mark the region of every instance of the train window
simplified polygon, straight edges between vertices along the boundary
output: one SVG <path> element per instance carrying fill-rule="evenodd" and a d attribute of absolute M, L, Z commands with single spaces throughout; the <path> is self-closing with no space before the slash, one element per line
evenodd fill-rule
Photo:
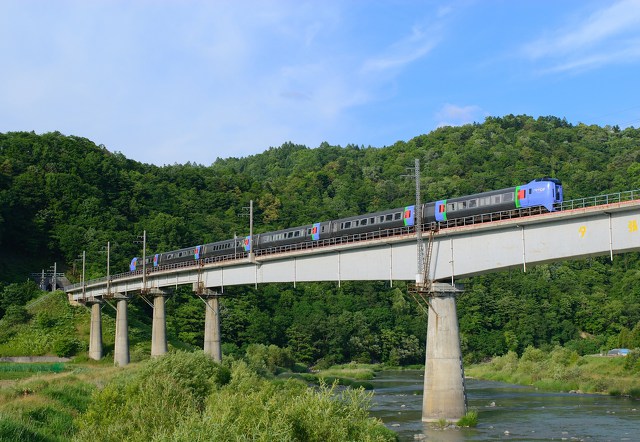
<path fill-rule="evenodd" d="M 344 221 L 343 226 L 342 228 L 346 229 L 351 227 L 351 222 L 345 222 Z"/>
<path fill-rule="evenodd" d="M 398 212 L 394 214 L 394 220 L 398 220 L 402 219 L 402 213 L 400 212 Z"/>
<path fill-rule="evenodd" d="M 461 209 L 466 209 L 467 207 L 467 201 L 461 201 L 463 202 L 459 203 L 459 207 L 463 208 Z"/>
<path fill-rule="evenodd" d="M 294 237 L 299 237 L 300 235 L 300 231 L 295 231 L 294 233 Z"/>
<path fill-rule="evenodd" d="M 323 232 L 323 234 L 326 230 L 326 226 L 323 225 L 321 228 L 321 232 Z"/>
<path fill-rule="evenodd" d="M 456 206 L 455 203 L 448 203 L 447 206 L 447 210 L 452 211 L 456 210 Z"/>
<path fill-rule="evenodd" d="M 513 201 L 514 197 L 514 194 L 512 193 L 506 193 L 502 195 L 502 201 L 504 202 Z"/>
<path fill-rule="evenodd" d="M 493 203 L 495 204 L 499 204 L 501 201 L 501 196 L 499 195 L 497 195 L 493 197 Z"/>
<path fill-rule="evenodd" d="M 353 223 L 353 227 L 358 227 L 359 225 L 359 220 L 354 220 Z"/>
<path fill-rule="evenodd" d="M 360 225 L 364 226 L 367 225 L 368 220 L 366 218 L 361 220 L 360 221 Z"/>
<path fill-rule="evenodd" d="M 477 206 L 478 202 L 477 198 L 469 201 L 469 208 L 472 208 Z"/>
<path fill-rule="evenodd" d="M 375 217 L 371 217 L 370 220 L 370 224 L 375 224 L 376 220 L 375 222 Z"/>
<path fill-rule="evenodd" d="M 386 221 L 392 221 L 393 219 L 393 214 L 390 214 L 386 215 Z"/>
<path fill-rule="evenodd" d="M 532 193 L 532 189 L 530 187 L 528 190 L 529 195 L 530 194 Z"/>

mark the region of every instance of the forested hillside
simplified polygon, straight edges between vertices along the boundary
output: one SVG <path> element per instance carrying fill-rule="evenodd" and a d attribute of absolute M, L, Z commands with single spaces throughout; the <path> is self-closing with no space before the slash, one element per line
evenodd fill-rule
<path fill-rule="evenodd" d="M 416 158 L 422 159 L 422 191 L 425 202 L 525 183 L 536 177 L 551 176 L 561 179 L 568 199 L 640 188 L 640 129 L 575 125 L 554 117 L 507 116 L 460 127 L 445 127 L 384 148 L 321 145 L 315 149 L 289 143 L 250 157 L 219 159 L 209 167 L 190 163 L 160 167 L 134 162 L 80 137 L 51 133 L 41 135 L 19 132 L 0 135 L 0 315 L 11 302 L 6 293 L 16 294 L 14 283 L 57 262 L 71 280 L 79 279 L 78 255 L 86 250 L 88 279 L 106 274 L 106 241 L 111 242 L 111 273 L 126 271 L 130 258 L 142 253 L 136 237 L 146 230 L 148 253 L 215 241 L 248 234 L 249 220 L 241 215 L 251 199 L 255 202 L 254 231 L 259 232 L 405 205 L 414 201 L 414 183 L 403 176 Z M 465 280 L 466 290 L 458 302 L 464 354 L 470 361 L 534 346 L 565 344 L 584 352 L 598 351 L 601 347 L 640 344 L 640 260 L 636 254 L 615 257 L 613 264 L 604 258 L 539 266 L 524 274 L 517 270 Z M 297 360 L 308 362 L 377 361 L 407 363 L 424 361 L 425 315 L 405 296 L 404 283 L 362 283 L 277 285 L 226 288 L 223 303 L 222 331 L 227 353 L 256 342 L 290 348 Z M 203 338 L 203 305 L 186 290 L 179 289 L 167 304 L 170 332 L 185 342 L 200 346 Z M 143 304 L 136 307 L 143 312 L 148 308 Z"/>

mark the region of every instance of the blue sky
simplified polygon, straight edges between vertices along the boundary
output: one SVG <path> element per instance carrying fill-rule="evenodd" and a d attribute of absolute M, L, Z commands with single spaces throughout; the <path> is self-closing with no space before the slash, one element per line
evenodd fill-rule
<path fill-rule="evenodd" d="M 84 137 L 135 160 L 159 165 L 192 162 L 209 165 L 217 158 L 240 157 L 255 154 L 288 141 L 314 148 L 324 141 L 334 145 L 351 144 L 380 147 L 430 132 L 441 125 L 458 125 L 509 114 L 553 115 L 575 123 L 640 127 L 640 0 L 397 0 L 235 1 L 141 0 L 0 0 L 0 132 L 31 131 L 42 133 L 53 131 Z"/>

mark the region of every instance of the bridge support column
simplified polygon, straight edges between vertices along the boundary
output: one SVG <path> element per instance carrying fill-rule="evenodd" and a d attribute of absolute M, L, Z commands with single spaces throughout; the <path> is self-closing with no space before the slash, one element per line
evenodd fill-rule
<path fill-rule="evenodd" d="M 91 305 L 91 318 L 90 333 L 89 354 L 89 358 L 95 360 L 101 360 L 103 351 L 102 338 L 102 328 L 101 313 L 102 301 L 95 299 L 96 300 L 87 301 L 87 305 Z"/>
<path fill-rule="evenodd" d="M 219 300 L 220 294 L 209 289 L 205 289 L 205 293 L 201 295 L 206 304 L 205 321 L 204 352 L 212 357 L 214 361 L 219 362 L 222 360 L 222 355 L 220 333 L 220 317 Z"/>
<path fill-rule="evenodd" d="M 114 355 L 114 365 L 119 366 L 125 366 L 129 364 L 130 360 L 129 348 L 128 331 L 127 302 L 129 298 L 125 295 L 117 293 L 114 297 L 115 297 L 117 303 L 116 310 L 116 329 Z"/>
<path fill-rule="evenodd" d="M 150 293 L 153 297 L 153 311 L 152 334 L 151 357 L 165 355 L 168 351 L 168 348 L 166 336 L 166 324 L 165 301 L 168 294 L 160 289 L 152 289 Z"/>
<path fill-rule="evenodd" d="M 436 422 L 442 419 L 451 422 L 455 422 L 465 415 L 467 410 L 467 405 L 462 357 L 461 352 L 459 330 L 455 299 L 455 292 L 460 291 L 451 285 L 438 285 L 441 291 L 435 293 L 430 299 L 427 334 L 422 417 L 422 422 Z"/>

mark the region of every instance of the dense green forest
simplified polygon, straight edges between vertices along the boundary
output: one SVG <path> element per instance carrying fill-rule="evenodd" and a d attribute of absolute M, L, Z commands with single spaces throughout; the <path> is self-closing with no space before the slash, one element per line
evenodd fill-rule
<path fill-rule="evenodd" d="M 147 232 L 147 254 L 249 234 L 249 223 L 242 208 L 255 201 L 254 230 L 258 232 L 401 206 L 414 201 L 414 183 L 403 176 L 416 158 L 422 159 L 422 199 L 429 201 L 521 184 L 538 177 L 551 176 L 563 180 L 566 200 L 640 188 L 640 129 L 573 125 L 557 117 L 510 116 L 487 118 L 483 124 L 447 127 L 386 147 L 334 146 L 324 143 L 315 149 L 289 143 L 249 157 L 219 159 L 209 166 L 187 163 L 161 167 L 135 162 L 81 137 L 21 132 L 0 134 L 0 316 L 17 315 L 15 308 L 36 295 L 23 283 L 29 274 L 57 264 L 73 282 L 79 280 L 79 255 L 87 251 L 87 279 L 106 275 L 106 244 L 111 242 L 111 273 L 126 272 L 130 258 L 141 254 L 138 236 Z M 466 291 L 458 300 L 463 353 L 469 362 L 513 351 L 522 353 L 527 346 L 548 347 L 559 344 L 587 353 L 614 346 L 640 346 L 640 259 L 637 253 L 620 256 L 541 265 L 523 273 L 519 269 L 464 280 Z M 290 349 L 297 361 L 321 364 L 351 361 L 409 364 L 423 362 L 426 315 L 406 294 L 404 282 L 359 283 L 284 285 L 226 288 L 222 304 L 222 335 L 225 353 L 241 352 L 251 343 L 273 344 Z M 168 326 L 172 337 L 197 347 L 203 344 L 204 305 L 186 288 L 178 288 L 167 304 Z M 143 302 L 132 302 L 142 321 L 150 321 L 149 308 Z"/>

